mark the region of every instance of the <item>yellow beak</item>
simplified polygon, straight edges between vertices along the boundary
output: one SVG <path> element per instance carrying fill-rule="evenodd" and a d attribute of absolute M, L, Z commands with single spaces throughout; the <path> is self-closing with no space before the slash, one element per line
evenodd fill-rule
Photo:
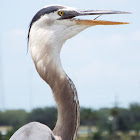
<path fill-rule="evenodd" d="M 90 26 L 101 25 L 117 25 L 126 24 L 130 24 L 127 22 L 119 22 L 109 21 L 95 20 L 85 20 L 77 19 L 75 20 L 78 25 L 90 25 L 88 26 L 92 25 Z"/>

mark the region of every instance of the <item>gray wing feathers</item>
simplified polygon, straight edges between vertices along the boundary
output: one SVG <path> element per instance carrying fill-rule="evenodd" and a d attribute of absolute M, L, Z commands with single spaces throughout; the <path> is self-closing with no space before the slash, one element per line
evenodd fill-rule
<path fill-rule="evenodd" d="M 13 136 L 9 139 L 12 140 L 56 140 L 54 135 L 52 131 L 51 132 L 50 128 L 43 124 L 36 122 L 32 122 L 30 123 L 25 125 L 15 132 Z"/>

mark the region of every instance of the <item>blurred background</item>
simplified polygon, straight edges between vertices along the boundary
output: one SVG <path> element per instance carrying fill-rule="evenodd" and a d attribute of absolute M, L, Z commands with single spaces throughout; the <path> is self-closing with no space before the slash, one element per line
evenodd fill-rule
<path fill-rule="evenodd" d="M 102 16 L 98 19 L 105 20 L 131 22 L 129 25 L 111 26 L 95 26 L 84 31 L 66 42 L 62 49 L 61 56 L 62 64 L 66 72 L 75 83 L 78 93 L 81 109 L 81 126 L 79 130 L 79 139 L 106 140 L 140 140 L 140 26 L 139 9 L 140 1 L 135 0 L 131 1 L 127 0 L 119 0 L 115 1 L 107 0 L 93 0 L 95 1 L 87 0 L 70 0 L 43 0 L 37 1 L 29 0 L 20 1 L 16 0 L 10 1 L 6 0 L 1 2 L 0 7 L 1 26 L 0 27 L 0 140 L 8 140 L 11 134 L 21 126 L 31 121 L 38 121 L 46 124 L 53 129 L 57 116 L 57 111 L 50 87 L 41 79 L 36 71 L 29 52 L 27 54 L 27 37 L 29 24 L 32 18 L 38 10 L 47 5 L 57 4 L 69 6 L 81 9 L 106 10 L 115 10 L 131 12 L 133 14 L 127 15 L 110 15 Z M 94 16 L 89 16 L 90 19 L 95 18 Z"/>

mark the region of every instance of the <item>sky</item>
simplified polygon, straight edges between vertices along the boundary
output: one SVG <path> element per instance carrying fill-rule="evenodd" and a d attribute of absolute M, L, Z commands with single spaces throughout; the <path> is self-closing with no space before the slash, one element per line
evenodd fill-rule
<path fill-rule="evenodd" d="M 55 4 L 64 5 L 74 7 L 79 9 L 108 10 L 114 10 L 127 11 L 133 13 L 128 15 L 111 15 L 101 16 L 99 20 L 106 20 L 130 22 L 131 24 L 127 25 L 111 26 L 97 26 L 87 29 L 65 43 L 61 53 L 61 59 L 63 67 L 66 72 L 75 84 L 77 89 L 80 103 L 81 106 L 86 107 L 91 107 L 95 109 L 114 106 L 116 100 L 119 107 L 128 107 L 130 103 L 136 102 L 140 104 L 140 24 L 140 11 L 139 9 L 140 1 L 136 0 L 131 1 L 129 0 L 119 0 L 115 1 L 109 0 L 75 0 L 41 0 L 37 1 L 31 0 L 23 0 L 25 1 L 13 0 L 11 1 L 3 0 L 0 5 L 0 58 L 0 110 L 9 109 L 23 109 L 30 110 L 37 107 L 55 106 L 55 104 L 50 87 L 41 79 L 36 71 L 29 52 L 27 54 L 27 36 L 29 23 L 36 12 L 44 6 Z M 91 16 L 87 18 L 95 18 Z"/>

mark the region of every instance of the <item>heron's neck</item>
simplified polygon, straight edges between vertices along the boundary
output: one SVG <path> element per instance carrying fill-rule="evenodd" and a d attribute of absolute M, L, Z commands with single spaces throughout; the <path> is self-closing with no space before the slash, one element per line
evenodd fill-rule
<path fill-rule="evenodd" d="M 79 125 L 79 117 L 80 119 L 79 110 L 79 103 L 76 89 L 73 83 L 69 77 L 65 74 L 61 65 L 60 56 L 60 50 L 56 51 L 53 50 L 54 46 L 49 47 L 45 46 L 44 47 L 44 48 L 38 50 L 38 56 L 34 55 L 32 51 L 33 50 L 35 49 L 31 48 L 32 56 L 34 60 L 36 67 L 37 70 L 40 75 L 50 86 L 53 92 L 55 100 L 56 100 L 58 107 L 58 119 L 56 125 L 54 129 L 54 134 L 59 136 L 63 139 L 61 140 L 75 140 L 76 138 Z M 58 49 L 61 46 L 57 46 Z"/>

